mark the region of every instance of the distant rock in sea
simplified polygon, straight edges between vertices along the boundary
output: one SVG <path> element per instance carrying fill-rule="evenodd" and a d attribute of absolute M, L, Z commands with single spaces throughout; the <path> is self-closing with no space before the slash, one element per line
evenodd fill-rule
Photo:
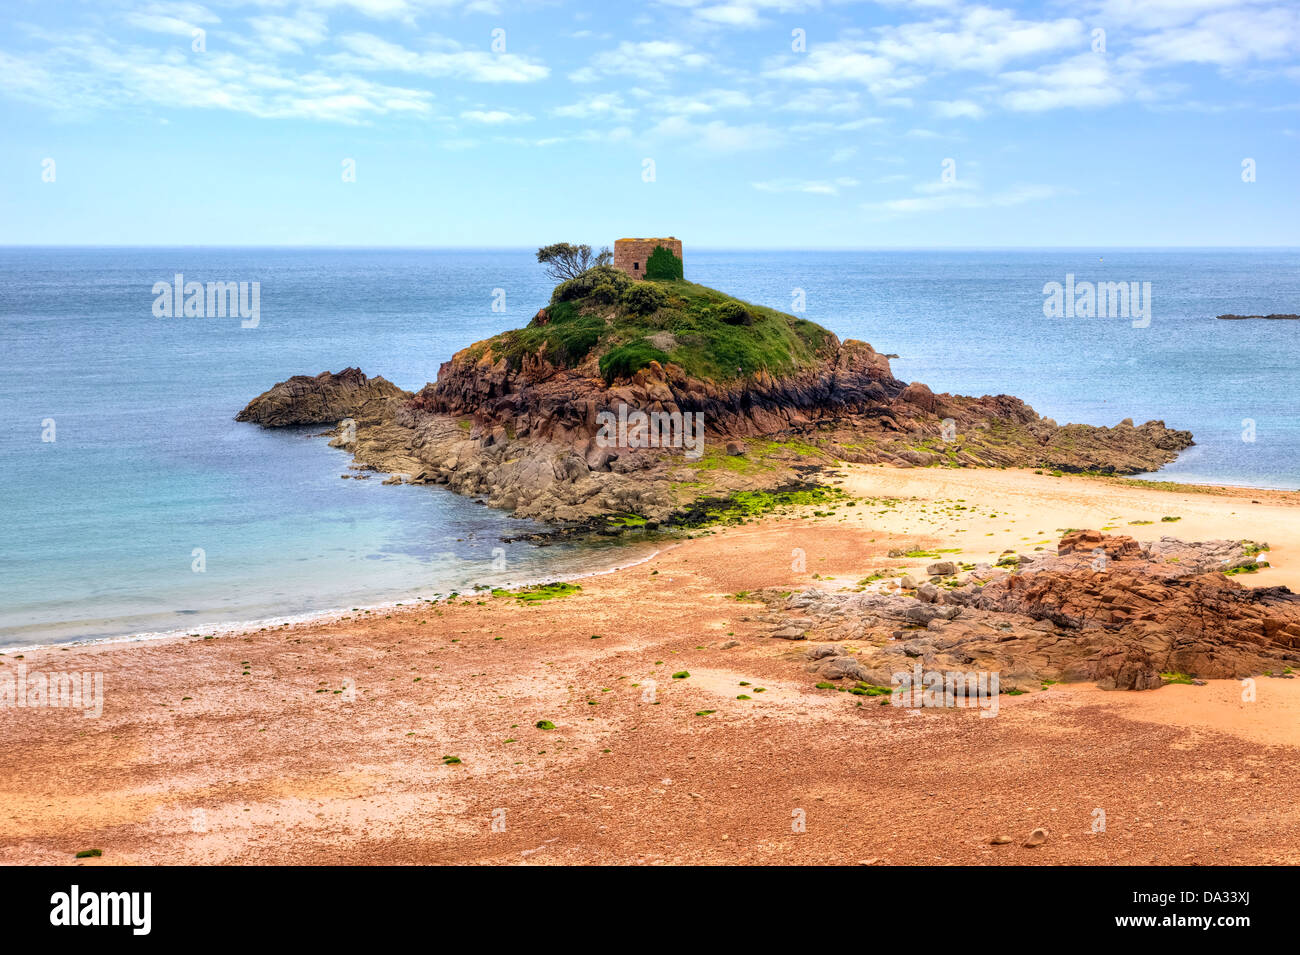
<path fill-rule="evenodd" d="M 1222 314 L 1215 317 L 1220 320 L 1300 320 L 1300 315 L 1289 313 L 1273 313 L 1265 315 L 1250 315 Z"/>

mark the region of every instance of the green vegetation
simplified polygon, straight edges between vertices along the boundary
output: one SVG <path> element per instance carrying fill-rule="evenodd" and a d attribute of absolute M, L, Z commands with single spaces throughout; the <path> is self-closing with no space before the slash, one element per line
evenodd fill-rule
<path fill-rule="evenodd" d="M 679 279 L 632 281 L 626 274 L 608 265 L 598 265 L 557 286 L 544 313 L 524 328 L 505 332 L 472 347 L 466 357 L 472 361 L 505 359 L 510 367 L 519 368 L 525 355 L 540 355 L 559 367 L 573 368 L 594 356 L 608 381 L 631 375 L 651 361 L 672 362 L 692 377 L 726 382 L 764 370 L 777 377 L 811 366 L 834 340 L 830 332 L 812 322 L 765 307 L 739 301 L 719 291 Z"/>
<path fill-rule="evenodd" d="M 655 284 L 648 281 L 643 281 L 635 284 L 625 290 L 620 297 L 620 303 L 631 313 L 642 316 L 649 316 L 668 304 L 668 296 Z"/>
<path fill-rule="evenodd" d="M 670 250 L 663 246 L 656 246 L 646 262 L 644 274 L 646 279 L 653 280 L 681 280 L 684 274 L 682 261 Z"/>
<path fill-rule="evenodd" d="M 624 528 L 643 527 L 648 522 L 645 517 L 631 513 L 618 514 L 607 515 L 606 520 L 611 526 L 626 527 Z"/>
<path fill-rule="evenodd" d="M 672 679 L 686 679 L 690 675 L 688 671 L 679 671 L 672 674 Z"/>
<path fill-rule="evenodd" d="M 753 324 L 754 316 L 741 302 L 732 300 L 712 306 L 712 314 L 719 320 L 728 325 L 737 326 L 748 326 Z"/>
<path fill-rule="evenodd" d="M 649 365 L 651 361 L 659 362 L 661 366 L 669 361 L 668 355 L 645 339 L 638 339 L 613 349 L 601 357 L 599 361 L 600 372 L 608 383 L 620 378 L 631 377 L 635 372 Z"/>
<path fill-rule="evenodd" d="M 93 849 L 82 850 L 75 853 L 75 858 L 79 859 L 83 858 L 100 857 L 103 855 L 103 850 L 96 848 L 91 848 Z"/>
<path fill-rule="evenodd" d="M 493 597 L 514 596 L 523 604 L 534 604 L 544 600 L 566 597 L 581 591 L 581 586 L 565 582 L 553 582 L 551 583 L 531 585 L 511 591 L 498 588 L 492 590 Z"/>
<path fill-rule="evenodd" d="M 548 275 L 557 280 L 568 279 L 578 276 L 595 266 L 608 264 L 614 258 L 608 248 L 602 248 L 598 253 L 594 253 L 591 246 L 583 244 L 578 245 L 561 242 L 539 248 L 537 252 L 537 261 L 543 265 Z"/>
<path fill-rule="evenodd" d="M 1161 677 L 1165 684 L 1182 684 L 1189 685 L 1194 682 L 1193 678 L 1188 674 L 1177 672 L 1162 672 Z"/>
<path fill-rule="evenodd" d="M 541 730 L 555 730 L 555 724 L 548 720 L 540 720 L 534 725 Z"/>
<path fill-rule="evenodd" d="M 737 492 L 726 498 L 709 499 L 697 501 L 681 520 L 685 526 L 700 527 L 718 524 L 737 524 L 758 516 L 795 507 L 801 507 L 843 501 L 848 496 L 837 488 L 821 486 L 779 488 L 769 491 L 747 491 Z"/>

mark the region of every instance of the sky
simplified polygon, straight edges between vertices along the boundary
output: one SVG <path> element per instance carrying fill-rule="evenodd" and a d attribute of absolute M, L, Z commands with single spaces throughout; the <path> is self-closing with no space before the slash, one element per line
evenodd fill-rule
<path fill-rule="evenodd" d="M 519 247 L 562 241 L 608 245 L 621 236 L 673 235 L 698 248 L 1300 246 L 1300 3 L 1289 0 L 1052 0 L 1042 3 L 976 3 L 960 0 L 283 0 L 0 0 L 0 244 Z"/>

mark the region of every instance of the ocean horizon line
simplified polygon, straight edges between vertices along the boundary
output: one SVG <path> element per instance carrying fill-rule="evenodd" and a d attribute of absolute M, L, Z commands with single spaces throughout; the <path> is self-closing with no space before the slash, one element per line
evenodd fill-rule
<path fill-rule="evenodd" d="M 837 252 L 1023 252 L 1044 253 L 1103 250 L 1114 253 L 1131 252 L 1300 252 L 1300 245 L 1151 245 L 1105 246 L 1101 245 L 983 246 L 737 246 L 692 244 L 692 250 L 706 252 L 801 252 L 814 253 Z M 322 244 L 228 244 L 180 243 L 144 244 L 0 243 L 0 251 L 19 250 L 169 250 L 178 249 L 251 251 L 260 250 L 293 251 L 441 251 L 496 253 L 534 250 L 533 245 L 370 245 Z"/>

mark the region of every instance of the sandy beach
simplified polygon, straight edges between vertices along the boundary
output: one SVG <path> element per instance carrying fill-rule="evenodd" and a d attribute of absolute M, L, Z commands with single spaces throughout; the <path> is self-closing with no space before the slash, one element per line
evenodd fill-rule
<path fill-rule="evenodd" d="M 103 716 L 50 708 L 7 709 L 0 732 L 0 862 L 58 864 L 386 863 L 1293 864 L 1300 861 L 1300 818 L 1292 782 L 1300 768 L 1300 680 L 1261 678 L 1256 702 L 1244 703 L 1236 680 L 1123 693 L 1075 683 L 1003 700 L 994 720 L 961 710 L 907 711 L 815 686 L 803 663 L 804 645 L 762 637 L 747 590 L 849 586 L 879 568 L 905 569 L 925 562 L 888 558 L 890 548 L 959 548 L 961 560 L 989 561 L 1005 550 L 1051 549 L 1067 528 L 1102 528 L 1139 538 L 1248 538 L 1270 544 L 1270 568 L 1239 578 L 1246 586 L 1300 585 L 1300 494 L 1246 489 L 1159 489 L 1122 481 L 995 470 L 844 466 L 841 487 L 860 502 L 824 515 L 782 515 L 680 541 L 645 563 L 582 581 L 579 593 L 534 604 L 483 595 L 236 635 L 9 651 L 0 664 L 48 672 L 103 672 Z M 1021 845 L 1037 826 L 1050 831 L 1045 845 Z M 99 858 L 74 860 L 76 851 L 102 848 Z M 795 549 L 804 552 L 804 570 L 792 570 Z"/>

